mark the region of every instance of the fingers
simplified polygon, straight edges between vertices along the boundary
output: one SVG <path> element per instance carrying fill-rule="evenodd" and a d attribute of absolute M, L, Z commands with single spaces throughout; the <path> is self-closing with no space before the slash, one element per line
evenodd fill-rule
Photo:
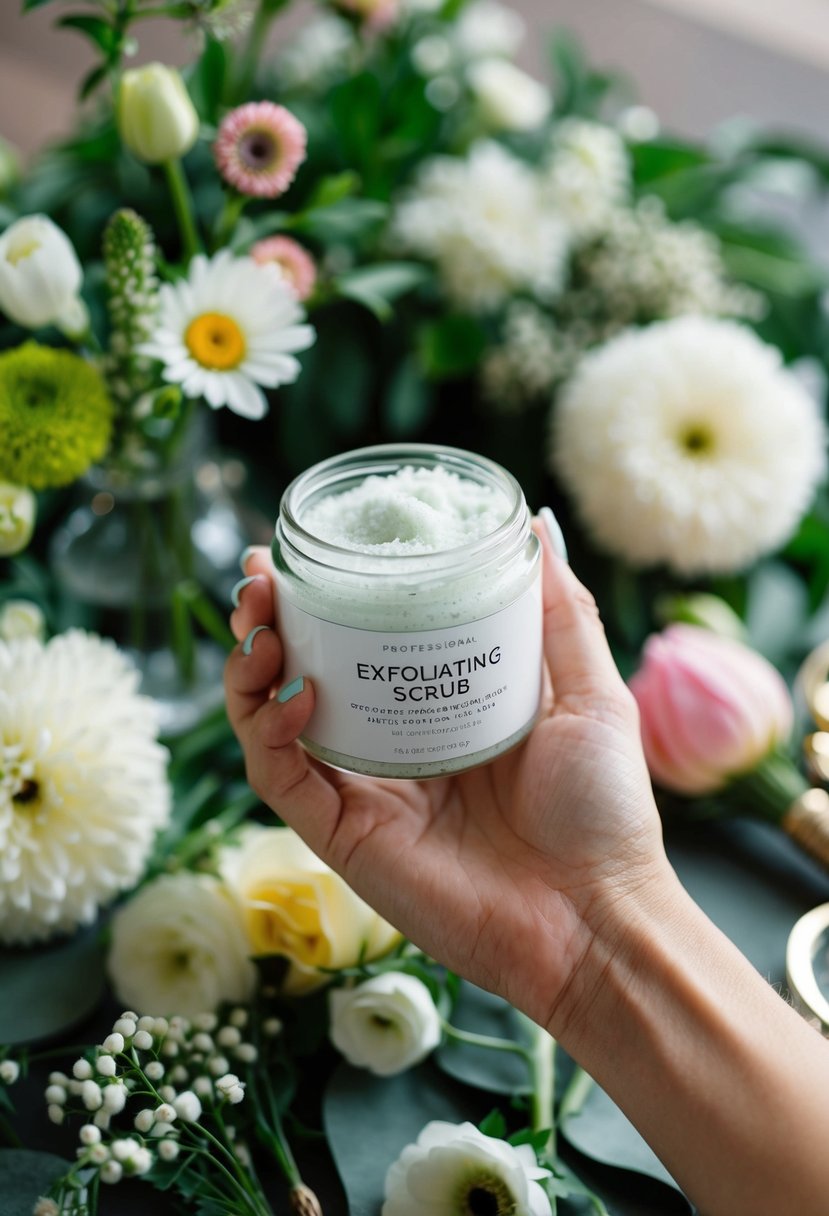
<path fill-rule="evenodd" d="M 539 521 L 534 521 L 534 529 L 542 544 L 543 556 L 542 578 L 544 613 L 544 653 L 552 680 L 556 702 L 566 699 L 588 700 L 625 694 L 625 686 L 615 665 L 593 597 L 579 581 L 565 561 L 555 553 L 548 531 Z"/>

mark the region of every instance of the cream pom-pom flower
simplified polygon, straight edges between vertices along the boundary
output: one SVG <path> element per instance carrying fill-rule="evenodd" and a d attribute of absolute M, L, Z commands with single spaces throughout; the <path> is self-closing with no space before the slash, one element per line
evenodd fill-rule
<path fill-rule="evenodd" d="M 183 872 L 161 876 L 143 888 L 114 915 L 108 967 L 118 997 L 143 1014 L 162 1016 L 175 1013 L 189 1018 L 215 1009 L 222 1001 L 246 1001 L 253 992 L 256 975 L 237 902 L 222 882 L 212 875 Z"/>
<path fill-rule="evenodd" d="M 683 317 L 624 333 L 584 359 L 558 402 L 554 418 L 552 460 L 588 529 L 603 547 L 637 567 L 662 563 L 682 575 L 737 572 L 787 542 L 826 472 L 826 433 L 815 402 L 783 365 L 778 351 L 735 322 L 699 317 Z"/>
<path fill-rule="evenodd" d="M 44 644 L 29 636 L 0 643 L 0 941 L 22 945 L 93 922 L 99 907 L 140 880 L 156 831 L 168 821 L 170 794 L 166 773 L 167 752 L 157 742 L 157 710 L 152 700 L 137 694 L 138 674 L 113 643 L 75 629 Z"/>
<path fill-rule="evenodd" d="M 180 385 L 186 397 L 203 397 L 212 408 L 226 406 L 245 418 L 260 419 L 267 411 L 267 400 L 259 385 L 271 388 L 296 381 L 302 367 L 294 354 L 313 345 L 315 330 L 303 322 L 305 315 L 293 291 L 275 266 L 258 264 L 250 257 L 236 258 L 225 249 L 210 259 L 198 254 L 192 261 L 188 278 L 160 288 L 157 326 L 149 341 L 141 346 L 140 353 L 163 362 L 163 379 Z"/>

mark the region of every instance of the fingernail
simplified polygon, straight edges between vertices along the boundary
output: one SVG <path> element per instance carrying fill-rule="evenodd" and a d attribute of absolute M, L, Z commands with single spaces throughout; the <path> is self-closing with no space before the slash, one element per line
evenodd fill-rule
<path fill-rule="evenodd" d="M 239 563 L 243 574 L 246 572 L 246 566 L 247 562 L 254 552 L 254 546 L 248 546 L 242 552 Z"/>
<path fill-rule="evenodd" d="M 278 692 L 277 697 L 278 702 L 285 703 L 294 697 L 300 694 L 304 689 L 304 676 L 299 676 L 285 686 Z"/>
<path fill-rule="evenodd" d="M 239 606 L 241 592 L 249 585 L 256 580 L 258 576 L 254 575 L 245 577 L 238 581 L 233 588 L 231 592 L 231 600 L 234 608 Z"/>
<path fill-rule="evenodd" d="M 255 638 L 258 634 L 264 630 L 270 629 L 265 625 L 260 625 L 253 628 L 246 637 L 242 644 L 242 652 L 245 656 L 249 656 L 252 651 Z"/>
<path fill-rule="evenodd" d="M 567 548 L 561 528 L 555 516 L 549 507 L 542 507 L 539 512 L 539 517 L 551 542 L 554 551 L 558 557 L 567 562 L 568 558 Z"/>

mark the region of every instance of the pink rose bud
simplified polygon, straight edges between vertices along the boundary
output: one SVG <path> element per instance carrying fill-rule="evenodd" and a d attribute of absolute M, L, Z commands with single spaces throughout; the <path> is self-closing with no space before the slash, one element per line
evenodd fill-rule
<path fill-rule="evenodd" d="M 734 639 L 722 637 L 700 627 L 678 624 L 647 640 L 642 665 L 629 684 L 639 706 L 644 751 L 653 782 L 675 791 L 696 796 L 721 789 L 731 777 L 752 771 L 777 744 L 787 740 L 793 725 L 793 708 L 788 688 L 777 670 L 759 654 Z"/>

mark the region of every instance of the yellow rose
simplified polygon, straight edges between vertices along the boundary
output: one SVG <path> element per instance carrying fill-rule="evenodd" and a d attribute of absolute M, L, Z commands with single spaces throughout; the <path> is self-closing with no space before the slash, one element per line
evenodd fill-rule
<path fill-rule="evenodd" d="M 327 982 L 329 977 L 318 969 L 337 970 L 386 954 L 400 939 L 400 934 L 374 911 L 289 828 L 249 828 L 238 847 L 224 851 L 220 868 L 226 883 L 240 901 L 252 955 L 285 955 L 291 962 L 282 990 L 291 995 L 309 991 Z"/>

